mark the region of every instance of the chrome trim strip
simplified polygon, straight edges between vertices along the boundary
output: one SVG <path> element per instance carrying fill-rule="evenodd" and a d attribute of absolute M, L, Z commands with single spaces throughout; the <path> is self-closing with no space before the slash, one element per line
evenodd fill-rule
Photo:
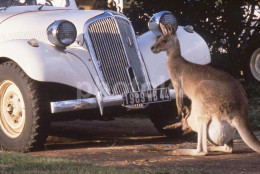
<path fill-rule="evenodd" d="M 63 101 L 53 102 L 50 103 L 51 107 L 51 113 L 56 113 L 72 111 L 87 109 L 91 109 L 98 108 L 99 106 L 97 98 L 90 98 L 86 99 L 80 99 Z M 116 106 L 122 105 L 123 103 L 123 98 L 121 95 L 117 95 L 115 96 L 104 96 L 103 99 L 103 107 Z M 174 89 L 170 89 L 170 93 L 171 97 L 172 100 L 176 98 Z"/>
<path fill-rule="evenodd" d="M 132 83 L 133 78 L 132 80 L 129 73 L 129 69 L 133 67 L 129 66 L 127 66 L 126 69 L 128 78 L 131 84 L 132 91 L 139 91 L 140 90 L 138 85 L 137 87 L 137 90 L 135 90 L 133 84 L 132 85 L 133 81 Z M 134 71 L 133 71 L 135 83 L 138 83 L 137 82 L 136 76 Z M 138 84 L 136 84 L 136 85 L 137 85 Z"/>

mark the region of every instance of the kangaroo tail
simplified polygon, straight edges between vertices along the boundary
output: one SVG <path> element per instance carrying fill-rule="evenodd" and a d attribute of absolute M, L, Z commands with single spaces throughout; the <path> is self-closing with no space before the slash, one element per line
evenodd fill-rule
<path fill-rule="evenodd" d="M 236 128 L 239 134 L 243 140 L 250 148 L 259 153 L 260 153 L 260 143 L 256 136 L 253 133 L 249 127 L 248 121 L 247 121 L 244 116 L 243 118 L 238 118 L 233 120 L 233 124 Z"/>

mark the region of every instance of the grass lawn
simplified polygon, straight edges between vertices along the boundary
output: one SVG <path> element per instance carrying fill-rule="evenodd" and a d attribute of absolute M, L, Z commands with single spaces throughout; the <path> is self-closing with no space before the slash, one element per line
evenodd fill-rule
<path fill-rule="evenodd" d="M 54 173 L 71 174 L 76 173 L 74 174 L 87 173 L 94 174 L 103 173 L 124 174 L 137 172 L 135 173 L 148 173 L 144 171 L 131 171 L 98 166 L 84 162 L 80 162 L 69 160 L 40 157 L 33 156 L 28 154 L 23 154 L 11 152 L 2 152 L 4 151 L 0 152 L 0 172 L 1 174 L 18 173 Z"/>
<path fill-rule="evenodd" d="M 196 174 L 201 172 L 199 171 L 189 171 L 185 169 L 174 169 L 174 171 L 171 169 L 161 169 L 149 171 L 139 170 L 138 169 L 134 170 L 117 169 L 113 168 L 99 166 L 84 162 L 75 161 L 71 160 L 57 159 L 34 156 L 28 154 L 24 154 L 12 152 L 8 152 L 0 151 L 0 174 L 17 174 L 15 173 L 24 174 L 41 174 L 45 173 L 52 174 L 92 174 L 158 174 L 169 174 L 173 173 L 178 174 L 178 173 L 185 174 Z"/>

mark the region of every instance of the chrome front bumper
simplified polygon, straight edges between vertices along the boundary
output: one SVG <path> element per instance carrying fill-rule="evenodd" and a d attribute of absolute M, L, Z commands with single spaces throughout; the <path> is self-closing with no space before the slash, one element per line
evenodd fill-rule
<path fill-rule="evenodd" d="M 123 98 L 121 95 L 111 96 L 107 96 L 101 97 L 103 96 L 99 94 L 98 93 L 96 98 L 94 98 L 80 99 L 63 101 L 53 102 L 49 103 L 51 104 L 51 111 L 52 113 L 56 113 L 72 111 L 87 109 L 89 109 L 100 108 L 101 116 L 103 113 L 103 107 L 116 106 L 122 105 L 123 103 Z M 170 91 L 171 99 L 175 99 L 175 91 L 174 89 L 170 89 Z"/>

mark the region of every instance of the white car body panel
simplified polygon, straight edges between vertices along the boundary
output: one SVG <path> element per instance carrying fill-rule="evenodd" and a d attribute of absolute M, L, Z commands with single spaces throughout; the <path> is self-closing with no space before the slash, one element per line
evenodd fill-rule
<path fill-rule="evenodd" d="M 97 86 L 99 82 L 97 77 L 94 82 L 93 74 L 86 65 L 86 62 L 83 61 L 78 57 L 68 52 L 58 50 L 54 47 L 48 44 L 43 43 L 39 42 L 39 47 L 33 47 L 29 45 L 27 40 L 15 40 L 9 41 L 0 44 L 0 57 L 5 57 L 10 58 L 18 64 L 25 72 L 29 77 L 35 80 L 39 81 L 50 82 L 54 82 L 59 83 L 78 88 L 94 95 L 98 92 Z M 85 57 L 90 55 L 85 52 Z"/>
<path fill-rule="evenodd" d="M 166 52 L 162 52 L 158 54 L 153 54 L 150 48 L 157 41 L 157 36 L 150 31 L 142 35 L 137 39 L 139 46 L 141 52 L 148 72 L 153 88 L 157 87 L 170 79 L 169 74 L 167 68 L 167 56 Z M 187 60 L 194 63 L 199 64 L 206 64 L 210 63 L 211 59 L 209 49 L 206 43 L 202 37 L 195 32 L 189 33 L 182 28 L 184 27 L 179 26 L 177 32 L 178 38 L 180 43 L 181 51 L 182 56 Z"/>
<path fill-rule="evenodd" d="M 45 42 L 51 44 L 48 40 L 47 35 L 47 29 L 54 21 L 59 20 L 65 19 L 73 22 L 76 27 L 78 36 L 76 40 L 83 41 L 83 35 L 82 35 L 85 22 L 93 17 L 104 13 L 104 11 L 83 11 L 79 10 L 61 9 L 53 9 L 49 11 L 28 11 L 19 13 L 15 11 L 13 12 L 6 11 L 1 13 L 0 28 L 0 43 L 10 40 L 17 39 L 29 39 L 36 38 L 40 41 Z M 24 25 L 24 19 L 26 19 L 26 25 Z"/>

